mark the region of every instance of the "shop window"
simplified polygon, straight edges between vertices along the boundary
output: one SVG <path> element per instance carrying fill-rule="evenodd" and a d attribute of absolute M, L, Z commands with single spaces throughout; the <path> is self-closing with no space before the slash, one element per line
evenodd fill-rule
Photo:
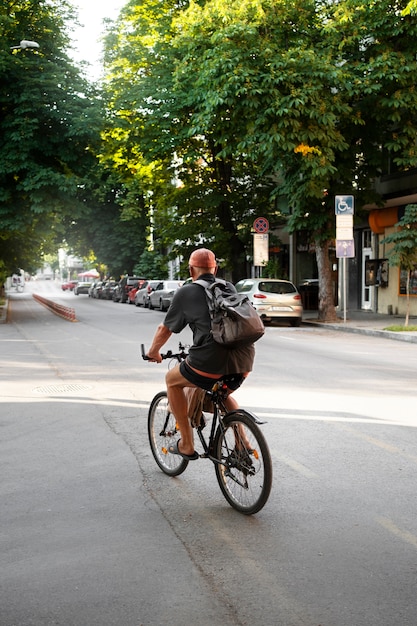
<path fill-rule="evenodd" d="M 407 296 L 407 270 L 400 269 L 399 282 L 399 296 Z M 410 279 L 409 292 L 410 296 L 417 296 L 417 264 L 410 274 Z"/>

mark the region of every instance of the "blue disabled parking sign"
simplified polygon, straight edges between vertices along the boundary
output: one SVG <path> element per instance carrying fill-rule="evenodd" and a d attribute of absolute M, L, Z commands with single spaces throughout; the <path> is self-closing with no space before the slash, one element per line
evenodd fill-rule
<path fill-rule="evenodd" d="M 350 195 L 335 195 L 335 215 L 354 215 L 354 196 Z"/>

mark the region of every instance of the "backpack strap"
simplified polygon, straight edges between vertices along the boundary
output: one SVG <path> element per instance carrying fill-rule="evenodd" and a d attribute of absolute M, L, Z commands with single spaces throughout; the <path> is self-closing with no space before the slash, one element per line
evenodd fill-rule
<path fill-rule="evenodd" d="M 222 279 L 215 278 L 215 281 L 209 281 L 202 279 L 198 279 L 194 281 L 193 280 L 193 284 L 198 284 L 206 289 L 211 289 L 214 285 L 219 284 L 223 286 L 226 286 L 226 281 Z"/>
<path fill-rule="evenodd" d="M 225 280 L 216 278 L 213 282 L 202 279 L 193 280 L 193 284 L 197 284 L 204 288 L 207 302 L 211 318 L 213 319 L 215 313 L 215 309 L 213 289 L 218 285 L 224 288 L 227 285 Z"/>

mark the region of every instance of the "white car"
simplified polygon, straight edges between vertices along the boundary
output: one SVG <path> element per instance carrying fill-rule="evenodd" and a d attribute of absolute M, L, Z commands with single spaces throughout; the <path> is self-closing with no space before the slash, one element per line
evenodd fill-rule
<path fill-rule="evenodd" d="M 158 308 L 162 311 L 166 311 L 169 307 L 171 303 L 174 292 L 182 286 L 184 281 L 166 280 L 163 281 L 159 281 L 149 294 L 149 303 L 148 305 L 150 309 Z"/>
<path fill-rule="evenodd" d="M 239 293 L 247 294 L 251 302 L 258 313 L 263 320 L 269 321 L 278 319 L 289 323 L 293 326 L 300 326 L 302 319 L 303 309 L 301 297 L 297 289 L 293 283 L 289 281 L 279 279 L 259 278 L 248 278 L 240 281 L 235 285 L 236 289 Z"/>

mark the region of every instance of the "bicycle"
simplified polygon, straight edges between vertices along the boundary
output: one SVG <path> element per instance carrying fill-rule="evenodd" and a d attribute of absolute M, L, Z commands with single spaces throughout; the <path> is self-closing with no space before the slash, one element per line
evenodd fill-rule
<path fill-rule="evenodd" d="M 200 459 L 208 459 L 213 462 L 218 483 L 224 497 L 231 506 L 243 514 L 250 515 L 259 512 L 267 502 L 272 486 L 272 460 L 267 442 L 259 427 L 263 423 L 255 415 L 243 409 L 228 412 L 225 403 L 228 391 L 226 377 L 214 382 L 212 389 L 205 392 L 204 400 L 210 404 L 210 410 L 206 411 L 206 406 L 194 417 L 197 422 L 195 426 L 203 451 L 199 456 Z M 190 462 L 179 455 L 170 453 L 169 448 L 178 440 L 180 435 L 175 417 L 170 410 L 166 391 L 161 391 L 155 395 L 150 405 L 148 416 L 148 437 L 153 456 L 160 469 L 169 476 L 177 476 L 183 473 Z M 179 363 L 187 357 L 186 347 L 180 343 L 178 353 L 170 351 L 161 355 L 162 359 L 170 359 Z M 202 431 L 209 425 L 204 414 L 209 412 L 213 415 L 208 437 Z M 141 345 L 142 359 L 147 360 L 144 345 Z"/>

